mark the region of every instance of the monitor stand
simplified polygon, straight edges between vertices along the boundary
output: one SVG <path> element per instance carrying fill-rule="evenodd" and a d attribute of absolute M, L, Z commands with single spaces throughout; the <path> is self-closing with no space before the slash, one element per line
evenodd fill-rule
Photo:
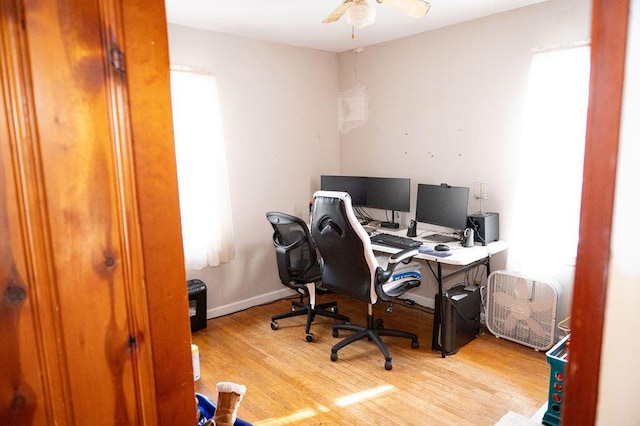
<path fill-rule="evenodd" d="M 392 210 L 392 221 L 388 222 L 389 221 L 381 222 L 380 225 L 381 227 L 386 228 L 390 228 L 395 229 L 399 228 L 399 223 L 397 223 L 394 221 L 395 217 L 395 211 Z"/>

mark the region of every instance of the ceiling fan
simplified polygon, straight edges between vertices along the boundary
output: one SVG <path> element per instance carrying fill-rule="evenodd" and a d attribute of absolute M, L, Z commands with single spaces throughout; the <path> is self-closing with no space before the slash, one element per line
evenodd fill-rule
<path fill-rule="evenodd" d="M 329 15 L 321 22 L 326 23 L 335 22 L 345 15 L 349 23 L 357 28 L 361 28 L 374 23 L 376 11 L 375 8 L 368 3 L 368 0 L 345 0 Z M 430 10 L 430 3 L 423 0 L 376 0 L 378 4 L 383 4 L 412 17 L 418 18 L 423 16 Z"/>

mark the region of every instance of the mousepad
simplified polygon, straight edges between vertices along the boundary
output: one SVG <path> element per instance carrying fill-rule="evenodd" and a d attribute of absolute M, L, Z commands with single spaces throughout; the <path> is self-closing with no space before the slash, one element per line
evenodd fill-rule
<path fill-rule="evenodd" d="M 434 248 L 422 246 L 418 248 L 418 249 L 420 253 L 432 255 L 440 257 L 447 257 L 453 255 L 451 254 L 454 254 L 449 251 L 436 251 Z"/>

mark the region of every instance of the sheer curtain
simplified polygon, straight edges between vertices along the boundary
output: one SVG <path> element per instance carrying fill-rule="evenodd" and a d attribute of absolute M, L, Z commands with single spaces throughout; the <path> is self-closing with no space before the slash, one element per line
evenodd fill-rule
<path fill-rule="evenodd" d="M 186 270 L 192 270 L 217 265 L 230 261 L 234 256 L 233 230 L 225 149 L 215 77 L 210 72 L 175 66 L 171 66 L 171 92 L 182 231 Z"/>
<path fill-rule="evenodd" d="M 523 133 L 520 148 L 518 164 L 517 190 L 515 200 L 513 228 L 511 234 L 507 267 L 528 274 L 550 276 L 559 266 L 574 264 L 577 249 L 588 97 L 590 66 L 590 50 L 588 46 L 552 49 L 535 53 L 531 64 Z"/>

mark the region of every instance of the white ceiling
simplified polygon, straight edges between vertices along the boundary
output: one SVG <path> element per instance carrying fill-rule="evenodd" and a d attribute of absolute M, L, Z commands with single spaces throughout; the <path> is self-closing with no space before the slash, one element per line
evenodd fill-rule
<path fill-rule="evenodd" d="M 328 24 L 321 23 L 343 0 L 165 0 L 168 22 L 192 27 L 243 36 L 255 39 L 334 52 L 340 52 L 376 44 L 521 7 L 546 0 L 431 0 L 431 9 L 426 15 L 418 19 L 407 16 L 393 9 L 370 0 L 377 12 L 376 20 L 373 25 L 360 29 L 355 28 L 355 39 L 351 37 L 351 28 L 344 17 L 338 21 Z"/>

